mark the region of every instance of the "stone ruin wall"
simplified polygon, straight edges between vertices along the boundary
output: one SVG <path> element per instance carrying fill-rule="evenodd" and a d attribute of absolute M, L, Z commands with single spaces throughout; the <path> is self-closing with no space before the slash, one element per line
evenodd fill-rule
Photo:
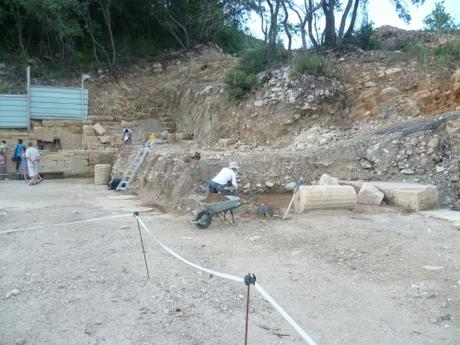
<path fill-rule="evenodd" d="M 116 136 L 108 134 L 98 136 L 93 128 L 92 121 L 83 121 L 43 120 L 41 121 L 33 121 L 31 131 L 23 130 L 0 130 L 0 140 L 6 140 L 9 148 L 7 168 L 9 173 L 15 173 L 15 163 L 11 159 L 16 144 L 18 139 L 23 139 L 24 144 L 31 142 L 36 146 L 40 145 L 43 149 L 41 151 L 41 158 L 40 171 L 46 173 L 52 173 L 63 172 L 65 176 L 69 176 L 89 177 L 94 175 L 94 165 L 102 163 L 112 164 L 114 159 L 115 151 L 118 142 Z"/>

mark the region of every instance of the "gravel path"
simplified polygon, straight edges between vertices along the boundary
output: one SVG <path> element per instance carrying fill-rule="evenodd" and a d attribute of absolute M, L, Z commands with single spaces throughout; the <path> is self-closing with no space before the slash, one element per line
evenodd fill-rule
<path fill-rule="evenodd" d="M 258 281 L 291 315 L 319 345 L 369 344 L 394 345 L 421 344 L 460 345 L 460 232 L 449 223 L 413 214 L 404 214 L 388 208 L 347 211 L 319 211 L 293 216 L 286 222 L 276 219 L 248 219 L 237 217 L 236 227 L 215 221 L 207 231 L 200 230 L 190 224 L 191 216 L 185 215 L 147 213 L 141 217 L 163 242 L 191 261 L 210 268 L 240 276 L 254 271 Z M 144 237 L 151 276 L 151 280 L 146 279 L 137 226 L 132 217 L 61 227 L 53 227 L 0 235 L 0 344 L 141 344 L 243 344 L 244 329 L 245 286 L 217 278 L 190 268 L 169 255 L 148 236 Z M 86 179 L 47 180 L 34 187 L 15 181 L 0 184 L 0 230 L 58 223 L 143 210 L 136 199 L 122 196 L 93 185 Z M 251 303 L 249 344 L 306 344 L 277 312 L 254 291 Z"/>

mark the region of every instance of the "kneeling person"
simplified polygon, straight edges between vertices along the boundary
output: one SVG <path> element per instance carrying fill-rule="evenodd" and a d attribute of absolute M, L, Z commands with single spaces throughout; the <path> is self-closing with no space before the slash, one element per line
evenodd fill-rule
<path fill-rule="evenodd" d="M 230 162 L 228 167 L 222 169 L 213 179 L 208 181 L 208 188 L 210 193 L 217 193 L 224 194 L 225 188 L 229 187 L 233 187 L 234 190 L 237 190 L 238 186 L 236 179 L 236 172 L 239 168 L 237 162 Z"/>

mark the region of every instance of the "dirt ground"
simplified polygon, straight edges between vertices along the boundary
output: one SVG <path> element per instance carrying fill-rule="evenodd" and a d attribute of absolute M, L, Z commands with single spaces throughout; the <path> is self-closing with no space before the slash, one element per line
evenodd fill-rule
<path fill-rule="evenodd" d="M 235 226 L 214 221 L 208 230 L 201 230 L 190 224 L 191 215 L 145 213 L 141 217 L 161 241 L 191 261 L 216 270 L 240 276 L 255 272 L 258 281 L 319 345 L 420 345 L 425 344 L 460 345 L 460 232 L 449 223 L 415 214 L 405 214 L 389 209 L 375 208 L 352 211 L 318 211 L 292 216 L 286 222 L 276 218 L 252 218 L 240 215 Z M 132 216 L 76 225 L 51 227 L 0 235 L 0 344 L 140 344 L 242 344 L 244 333 L 245 286 L 213 277 L 189 267 L 168 254 L 148 235 L 144 234 L 151 279 L 146 278 L 137 225 Z M 11 229 L 75 221 L 110 215 L 129 213 L 137 209 L 144 210 L 136 199 L 112 192 L 85 179 L 48 180 L 37 186 L 29 186 L 19 181 L 0 183 L 0 231 Z M 297 334 L 254 289 L 250 307 L 249 344 L 306 344 Z"/>

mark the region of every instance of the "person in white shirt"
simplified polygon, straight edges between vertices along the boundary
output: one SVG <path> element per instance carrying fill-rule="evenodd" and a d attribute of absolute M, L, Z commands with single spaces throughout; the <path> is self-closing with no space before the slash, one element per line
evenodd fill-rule
<path fill-rule="evenodd" d="M 123 130 L 123 134 L 122 139 L 124 144 L 131 144 L 132 142 L 132 133 L 131 129 L 127 128 L 124 128 Z"/>
<path fill-rule="evenodd" d="M 33 145 L 30 141 L 28 144 L 28 148 L 26 151 L 26 157 L 28 165 L 28 170 L 31 182 L 28 184 L 33 185 L 40 183 L 43 180 L 40 176 L 38 172 L 40 159 L 40 153 L 37 149 L 33 147 Z"/>
<path fill-rule="evenodd" d="M 237 162 L 233 161 L 230 162 L 228 167 L 223 168 L 214 178 L 208 181 L 208 188 L 210 193 L 215 193 L 224 194 L 225 188 L 229 187 L 233 187 L 234 190 L 237 190 L 238 186 L 236 178 L 236 172 L 239 168 Z"/>

